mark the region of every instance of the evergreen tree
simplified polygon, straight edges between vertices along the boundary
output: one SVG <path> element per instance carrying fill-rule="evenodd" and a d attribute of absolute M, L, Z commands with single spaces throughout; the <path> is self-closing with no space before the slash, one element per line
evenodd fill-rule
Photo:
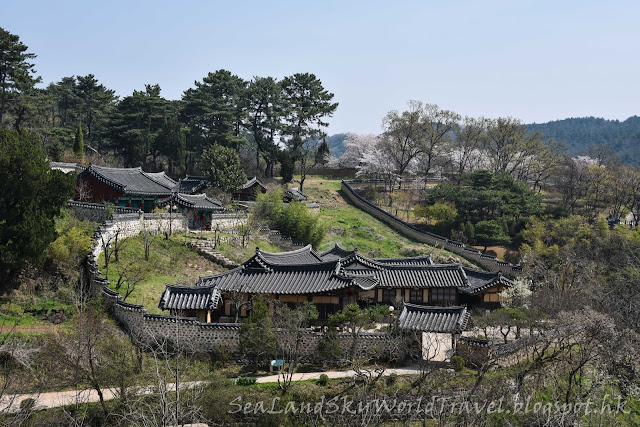
<path fill-rule="evenodd" d="M 0 28 L 0 127 L 2 125 L 5 115 L 10 105 L 16 102 L 24 92 L 33 89 L 34 85 L 40 81 L 40 77 L 34 77 L 34 65 L 28 62 L 37 56 L 35 54 L 26 52 L 28 47 L 21 42 L 18 36 L 10 33 L 2 28 Z"/>
<path fill-rule="evenodd" d="M 331 155 L 330 150 L 325 137 L 319 147 L 316 153 L 315 162 L 324 166 L 325 165 L 329 162 L 330 158 Z"/>
<path fill-rule="evenodd" d="M 310 168 L 318 147 L 318 137 L 322 135 L 321 128 L 328 126 L 325 117 L 331 117 L 339 105 L 332 102 L 334 95 L 326 90 L 319 79 L 314 74 L 306 73 L 298 73 L 282 79 L 284 117 L 282 131 L 282 135 L 289 150 L 295 161 L 299 162 L 300 174 L 300 190 L 302 191 L 307 172 Z"/>
<path fill-rule="evenodd" d="M 56 170 L 51 170 L 41 143 L 37 135 L 0 129 L 0 279 L 10 277 L 28 265 L 38 266 L 44 261 L 45 249 L 56 237 L 54 217 L 60 214 L 60 210 L 73 194 L 74 178 Z"/>
<path fill-rule="evenodd" d="M 246 175 L 240 164 L 238 154 L 233 149 L 216 144 L 214 144 L 203 153 L 200 165 L 200 169 L 213 187 L 217 187 L 224 192 L 230 192 L 237 188 L 247 180 Z"/>
<path fill-rule="evenodd" d="M 81 124 L 77 124 L 76 131 L 74 141 L 73 149 L 75 156 L 83 162 L 84 160 L 84 142 L 83 133 L 82 129 Z"/>
<path fill-rule="evenodd" d="M 196 87 L 185 91 L 183 98 L 184 106 L 181 119 L 189 129 L 187 144 L 193 159 L 214 143 L 237 150 L 245 141 L 240 132 L 244 121 L 245 111 L 246 81 L 226 70 L 219 70 L 214 73 L 210 73 L 200 82 L 195 82 Z"/>

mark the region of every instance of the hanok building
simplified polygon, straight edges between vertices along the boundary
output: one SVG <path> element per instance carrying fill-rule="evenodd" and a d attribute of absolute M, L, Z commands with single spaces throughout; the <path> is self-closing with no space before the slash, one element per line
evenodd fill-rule
<path fill-rule="evenodd" d="M 287 188 L 284 193 L 284 194 L 283 198 L 285 202 L 299 201 L 298 202 L 306 201 L 308 200 L 308 196 L 306 195 L 298 189 L 296 188 Z"/>
<path fill-rule="evenodd" d="M 195 194 L 205 189 L 208 185 L 208 184 L 205 178 L 201 176 L 188 175 L 184 178 L 179 181 L 179 192 L 189 194 Z"/>
<path fill-rule="evenodd" d="M 196 315 L 220 321 L 234 321 L 237 309 L 241 318 L 247 315 L 247 302 L 259 294 L 268 300 L 275 300 L 292 305 L 305 302 L 313 303 L 317 307 L 321 320 L 353 303 L 363 306 L 385 304 L 397 306 L 404 303 L 426 306 L 480 305 L 489 307 L 498 305 L 500 300 L 499 292 L 513 285 L 499 273 L 482 272 L 455 264 L 434 264 L 428 256 L 408 258 L 367 258 L 355 251 L 347 251 L 337 246 L 325 253 L 318 253 L 309 246 L 297 250 L 281 253 L 269 253 L 256 249 L 255 255 L 240 266 L 224 273 L 201 277 L 195 288 L 168 287 L 164 294 L 189 293 L 196 288 L 217 303 L 207 308 L 208 313 Z M 193 309 L 185 305 L 170 308 L 174 310 Z"/>
<path fill-rule="evenodd" d="M 189 229 L 194 230 L 212 230 L 213 215 L 217 213 L 223 213 L 225 209 L 221 202 L 209 198 L 204 194 L 192 194 L 174 193 L 169 198 L 158 200 L 158 205 L 163 206 L 168 204 L 177 206 L 180 211 L 187 220 Z"/>
<path fill-rule="evenodd" d="M 255 201 L 258 194 L 261 193 L 266 193 L 267 189 L 256 177 L 252 177 L 238 189 L 234 190 L 232 195 L 235 200 L 242 201 Z"/>
<path fill-rule="evenodd" d="M 85 201 L 91 201 L 101 203 L 108 202 L 119 206 L 140 209 L 146 212 L 152 212 L 156 207 L 158 200 L 169 197 L 178 184 L 163 172 L 155 173 L 144 172 L 141 167 L 133 168 L 116 168 L 97 166 L 90 164 L 83 172 L 78 175 L 76 191 L 76 198 L 81 198 Z"/>

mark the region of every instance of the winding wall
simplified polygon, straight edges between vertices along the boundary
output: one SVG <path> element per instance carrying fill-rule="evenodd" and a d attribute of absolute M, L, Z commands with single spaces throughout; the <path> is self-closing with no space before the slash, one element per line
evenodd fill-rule
<path fill-rule="evenodd" d="M 383 222 L 402 234 L 410 238 L 436 247 L 440 247 L 452 252 L 493 272 L 500 272 L 509 277 L 516 277 L 522 270 L 522 266 L 515 266 L 507 262 L 500 261 L 494 256 L 486 255 L 474 248 L 467 247 L 464 243 L 453 241 L 442 236 L 419 229 L 408 223 L 390 214 L 364 198 L 357 193 L 350 185 L 353 181 L 348 181 L 342 180 L 341 188 L 343 193 L 354 205 Z"/>

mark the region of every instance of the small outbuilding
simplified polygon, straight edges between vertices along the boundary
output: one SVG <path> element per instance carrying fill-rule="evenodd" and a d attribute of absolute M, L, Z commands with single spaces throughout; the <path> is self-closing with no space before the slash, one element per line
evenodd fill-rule
<path fill-rule="evenodd" d="M 308 196 L 303 193 L 303 192 L 296 188 L 287 188 L 284 193 L 284 197 L 283 197 L 285 202 L 297 201 L 299 202 L 306 201 L 308 200 Z"/>
<path fill-rule="evenodd" d="M 255 201 L 258 194 L 261 193 L 263 194 L 267 192 L 267 187 L 260 182 L 256 177 L 251 177 L 247 182 L 233 192 L 233 199 L 240 201 Z"/>
<path fill-rule="evenodd" d="M 197 195 L 178 193 L 174 193 L 169 197 L 158 201 L 159 206 L 163 206 L 169 204 L 176 205 L 181 213 L 187 218 L 188 224 L 188 228 L 192 230 L 211 230 L 212 226 L 212 220 L 213 214 L 219 213 L 223 213 L 225 209 L 221 202 L 211 199 L 204 194 L 195 194 Z"/>
<path fill-rule="evenodd" d="M 201 322 L 211 322 L 211 313 L 216 307 L 220 298 L 220 292 L 213 287 L 200 287 L 180 286 L 167 284 L 166 288 L 161 297 L 158 307 L 162 310 L 168 310 L 171 315 L 195 318 Z"/>
<path fill-rule="evenodd" d="M 189 194 L 195 194 L 202 191 L 207 188 L 208 184 L 204 176 L 185 175 L 187 176 L 179 181 L 179 192 Z"/>

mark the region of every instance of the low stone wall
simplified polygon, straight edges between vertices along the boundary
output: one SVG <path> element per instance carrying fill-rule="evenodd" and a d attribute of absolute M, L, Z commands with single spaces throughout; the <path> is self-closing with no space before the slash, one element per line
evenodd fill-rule
<path fill-rule="evenodd" d="M 385 223 L 397 231 L 406 236 L 413 239 L 433 246 L 440 247 L 452 252 L 493 272 L 500 272 L 509 277 L 516 277 L 522 270 L 522 266 L 515 266 L 509 263 L 500 261 L 495 257 L 483 254 L 482 252 L 474 248 L 467 247 L 465 244 L 448 239 L 442 236 L 419 229 L 381 209 L 361 196 L 350 186 L 349 182 L 343 180 L 341 188 L 346 197 L 355 205 L 366 212 Z"/>
<path fill-rule="evenodd" d="M 115 206 L 110 206 L 103 204 L 74 201 L 69 201 L 67 204 L 74 213 L 77 218 L 84 221 L 91 221 L 100 223 L 109 219 L 114 215 L 120 214 L 137 213 L 138 210 L 131 208 Z"/>
<path fill-rule="evenodd" d="M 177 348 L 190 352 L 198 353 L 225 354 L 232 360 L 240 361 L 243 357 L 239 350 L 239 324 L 211 323 L 203 323 L 191 318 L 149 314 L 143 306 L 122 302 L 120 294 L 107 288 L 105 281 L 98 281 L 94 286 L 103 286 L 102 295 L 106 307 L 125 330 L 133 336 L 138 343 L 144 346 L 152 346 L 167 341 Z M 412 337 L 405 335 L 391 335 L 387 333 L 360 333 L 355 337 L 349 333 L 338 333 L 336 337 L 342 358 L 347 358 L 353 353 L 355 358 L 378 359 L 394 359 L 401 360 L 408 356 L 414 348 Z M 319 353 L 319 346 L 325 336 L 321 333 L 305 330 L 301 335 L 300 362 L 323 362 Z M 276 329 L 275 334 L 285 333 Z"/>

